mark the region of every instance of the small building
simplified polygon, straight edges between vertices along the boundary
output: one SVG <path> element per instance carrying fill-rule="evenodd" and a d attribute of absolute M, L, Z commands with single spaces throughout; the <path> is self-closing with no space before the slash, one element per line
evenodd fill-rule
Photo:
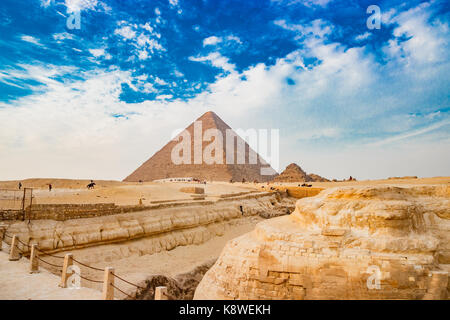
<path fill-rule="evenodd" d="M 172 177 L 174 178 L 169 178 L 154 180 L 154 182 L 192 182 L 193 180 L 193 178 L 191 177 Z"/>

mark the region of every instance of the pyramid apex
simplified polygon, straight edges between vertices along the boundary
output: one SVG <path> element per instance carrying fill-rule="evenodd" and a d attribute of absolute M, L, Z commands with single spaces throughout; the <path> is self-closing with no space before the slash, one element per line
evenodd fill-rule
<path fill-rule="evenodd" d="M 217 116 L 217 114 L 211 110 L 208 111 L 203 114 L 203 116 L 208 115 L 213 115 Z"/>
<path fill-rule="evenodd" d="M 197 120 L 208 119 L 206 118 L 211 118 L 215 120 L 220 119 L 220 117 L 214 112 L 210 110 L 206 112 L 200 116 Z"/>

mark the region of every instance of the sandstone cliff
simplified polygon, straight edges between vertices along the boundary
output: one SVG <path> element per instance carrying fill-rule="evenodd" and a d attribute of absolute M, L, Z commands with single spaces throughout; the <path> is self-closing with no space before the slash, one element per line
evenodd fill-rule
<path fill-rule="evenodd" d="M 447 299 L 449 290 L 448 277 L 450 258 L 450 186 L 399 187 L 383 186 L 379 187 L 353 187 L 325 190 L 315 197 L 299 199 L 293 214 L 264 221 L 258 224 L 254 231 L 230 241 L 213 267 L 208 271 L 196 290 L 195 299 Z"/>

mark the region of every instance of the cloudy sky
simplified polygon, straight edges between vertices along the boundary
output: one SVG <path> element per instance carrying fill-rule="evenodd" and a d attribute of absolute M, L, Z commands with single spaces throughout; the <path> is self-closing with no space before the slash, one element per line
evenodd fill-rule
<path fill-rule="evenodd" d="M 213 110 L 233 128 L 280 129 L 280 169 L 294 161 L 308 171 L 332 178 L 345 178 L 351 175 L 360 179 L 407 175 L 430 176 L 450 176 L 450 62 L 449 38 L 450 5 L 448 1 L 431 1 L 249 0 L 245 1 L 221 0 L 134 0 L 0 0 L 0 180 L 38 177 L 122 179 L 168 142 L 174 129 L 185 127 L 207 110 Z M 381 29 L 368 29 L 366 8 L 373 3 L 381 7 Z M 67 21 L 78 9 L 80 13 L 80 29 L 68 28 Z"/>

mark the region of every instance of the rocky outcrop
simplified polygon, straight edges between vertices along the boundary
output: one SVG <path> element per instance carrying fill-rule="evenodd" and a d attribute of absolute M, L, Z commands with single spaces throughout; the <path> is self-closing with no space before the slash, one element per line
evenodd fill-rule
<path fill-rule="evenodd" d="M 449 290 L 448 275 L 450 256 L 450 186 L 399 187 L 383 186 L 379 187 L 353 187 L 323 190 L 318 196 L 298 200 L 293 214 L 264 221 L 258 224 L 254 231 L 230 241 L 213 267 L 208 271 L 196 290 L 195 299 L 447 299 Z"/>
<path fill-rule="evenodd" d="M 330 181 L 316 174 L 307 174 L 301 167 L 294 163 L 289 164 L 284 171 L 273 179 L 274 182 L 325 182 Z"/>

